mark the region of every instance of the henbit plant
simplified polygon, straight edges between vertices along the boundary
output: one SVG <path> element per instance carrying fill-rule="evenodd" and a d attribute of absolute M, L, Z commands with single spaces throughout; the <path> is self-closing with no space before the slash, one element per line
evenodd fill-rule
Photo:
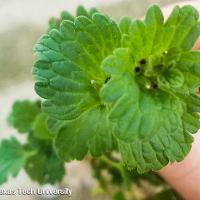
<path fill-rule="evenodd" d="M 158 170 L 170 162 L 181 161 L 190 150 L 193 139 L 191 134 L 196 133 L 199 128 L 199 117 L 197 113 L 200 109 L 200 98 L 196 95 L 200 80 L 200 52 L 191 50 L 200 32 L 200 25 L 198 21 L 198 12 L 192 6 L 176 7 L 165 23 L 159 6 L 153 5 L 148 10 L 144 20 L 132 20 L 127 17 L 123 17 L 118 25 L 110 18 L 96 11 L 88 13 L 82 10 L 77 13 L 81 14 L 74 19 L 70 17 L 60 22 L 57 28 L 50 29 L 47 33 L 40 38 L 35 47 L 38 59 L 34 66 L 33 73 L 36 80 L 35 89 L 38 95 L 45 99 L 42 103 L 42 111 L 53 120 L 52 125 L 59 124 L 57 132 L 55 139 L 55 149 L 60 158 L 67 161 L 75 159 L 81 160 L 88 152 L 93 156 L 98 156 L 113 150 L 119 150 L 123 161 L 129 169 L 135 169 L 141 173 L 151 170 Z"/>
<path fill-rule="evenodd" d="M 54 150 L 53 145 L 53 141 L 54 135 L 50 133 L 48 129 L 45 121 L 46 117 L 41 111 L 41 106 L 39 101 L 32 102 L 27 100 L 22 101 L 17 101 L 13 104 L 12 111 L 9 116 L 8 119 L 9 124 L 15 128 L 18 132 L 22 134 L 26 134 L 27 138 L 27 142 L 25 144 L 21 144 L 16 138 L 14 138 L 3 140 L 0 146 L 0 182 L 1 184 L 7 181 L 7 177 L 11 174 L 16 177 L 21 168 L 24 168 L 28 175 L 30 176 L 32 180 L 36 181 L 40 184 L 48 184 L 46 183 L 54 184 L 62 179 L 65 174 L 64 161 L 60 160 L 57 156 Z"/>
<path fill-rule="evenodd" d="M 1 157 L 0 163 L 5 163 L 0 171 L 1 183 L 5 182 L 9 174 L 16 175 L 22 166 L 33 179 L 42 184 L 59 182 L 64 174 L 64 161 L 69 162 L 73 160 L 82 160 L 88 155 L 97 158 L 98 162 L 106 164 L 105 168 L 116 178 L 122 175 L 121 183 L 133 182 L 137 184 L 136 178 L 130 174 L 136 174 L 139 180 L 145 180 L 150 182 L 151 177 L 158 177 L 153 171 L 159 170 L 170 162 L 181 161 L 190 151 L 193 139 L 192 134 L 196 133 L 200 126 L 199 116 L 200 106 L 200 98 L 197 93 L 200 82 L 200 51 L 191 50 L 200 33 L 199 14 L 193 6 L 175 7 L 168 19 L 164 21 L 163 15 L 158 5 L 152 5 L 147 12 L 144 20 L 132 19 L 123 16 L 118 25 L 110 18 L 94 9 L 87 11 L 82 7 L 78 7 L 76 18 L 66 12 L 62 12 L 61 19 L 51 19 L 47 33 L 41 37 L 35 46 L 38 59 L 33 68 L 33 74 L 36 80 L 35 89 L 38 95 L 43 98 L 40 111 L 40 102 L 21 101 L 15 103 L 9 121 L 18 131 L 28 133 L 28 139 L 26 144 L 22 145 L 15 139 L 2 141 L 0 148 Z M 110 195 L 115 199 L 127 199 L 122 191 Z M 102 187 L 106 191 L 107 186 L 100 175 L 97 176 Z M 94 171 L 101 171 L 100 164 L 94 166 Z M 118 153 L 119 159 L 113 159 L 113 152 Z M 119 170 L 113 175 L 110 167 Z M 150 172 L 146 176 L 137 174 Z M 13 162 L 18 163 L 17 167 L 13 167 Z M 159 185 L 166 185 L 162 180 Z M 130 190 L 126 183 L 126 190 Z M 166 186 L 162 192 L 166 193 Z M 5 150 L 10 153 L 4 154 Z M 176 195 L 172 192 L 167 194 Z M 179 198 L 170 196 L 169 198 Z M 154 197 L 160 199 L 164 197 Z"/>
<path fill-rule="evenodd" d="M 15 177 L 23 167 L 30 179 L 42 185 L 47 183 L 52 184 L 58 183 L 62 180 L 66 173 L 64 165 L 64 161 L 57 156 L 53 147 L 53 139 L 56 133 L 48 131 L 48 125 L 46 122 L 47 116 L 41 112 L 41 102 L 37 101 L 19 100 L 14 103 L 8 119 L 9 124 L 17 130 L 21 134 L 25 134 L 27 137 L 27 143 L 22 144 L 14 137 L 2 141 L 0 147 L 0 162 L 1 166 L 0 171 L 0 184 L 7 182 L 7 177 L 11 175 Z M 119 160 L 118 155 L 106 154 L 106 155 L 96 158 L 89 156 L 84 160 L 91 165 L 93 176 L 97 181 L 97 185 L 93 188 L 92 197 L 106 196 L 110 199 L 117 200 L 131 199 L 131 198 L 155 200 L 158 199 L 163 199 L 163 195 L 169 199 L 181 199 L 177 193 L 161 178 L 154 172 L 139 174 L 134 170 L 128 170 Z M 131 189 L 135 187 L 140 188 L 139 191 Z M 151 185 L 150 189 L 147 188 Z"/>

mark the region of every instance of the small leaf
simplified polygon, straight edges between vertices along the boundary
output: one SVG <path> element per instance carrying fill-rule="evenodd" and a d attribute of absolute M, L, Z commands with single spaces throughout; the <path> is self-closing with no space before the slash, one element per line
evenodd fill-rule
<path fill-rule="evenodd" d="M 53 137 L 52 133 L 50 133 L 47 127 L 46 121 L 46 117 L 42 112 L 41 114 L 37 116 L 35 120 L 33 125 L 33 129 L 32 129 L 35 136 L 39 138 L 40 139 L 48 139 L 46 140 L 50 139 L 50 141 Z"/>
<path fill-rule="evenodd" d="M 25 169 L 27 173 L 31 178 L 32 180 L 36 181 L 41 184 L 55 184 L 56 182 L 60 182 L 65 174 L 64 163 L 58 159 L 55 153 L 49 151 L 43 152 L 45 151 L 39 151 L 38 153 L 29 158 L 26 164 Z"/>
<path fill-rule="evenodd" d="M 96 107 L 89 111 L 83 115 L 79 119 L 70 122 L 60 131 L 56 137 L 55 144 L 56 151 L 60 158 L 67 161 L 75 159 L 82 160 L 88 151 L 94 156 L 99 156 L 106 152 L 110 152 L 114 147 L 115 142 L 110 129 L 110 125 L 107 117 L 105 108 Z"/>
<path fill-rule="evenodd" d="M 116 74 L 114 75 L 120 74 L 127 71 L 131 71 L 133 67 L 133 59 L 131 55 L 130 49 L 126 48 L 119 48 L 115 50 L 113 54 L 115 55 L 107 56 L 109 57 L 105 58 L 102 64 L 102 67 L 105 72 L 109 75 L 112 74 Z"/>
<path fill-rule="evenodd" d="M 200 128 L 200 122 L 198 114 L 194 113 L 188 113 L 190 112 L 186 113 L 188 112 L 184 113 L 183 118 L 183 123 L 185 130 L 189 131 L 187 132 L 193 134 L 197 132 Z"/>
<path fill-rule="evenodd" d="M 47 129 L 53 134 L 58 134 L 56 133 L 60 132 L 61 129 L 64 125 L 65 127 L 66 122 L 62 120 L 58 120 L 50 118 L 47 118 L 46 121 Z"/>
<path fill-rule="evenodd" d="M 164 21 L 164 18 L 161 10 L 159 6 L 155 4 L 154 4 L 149 7 L 145 16 L 145 22 L 148 26 L 155 27 L 162 25 Z"/>
<path fill-rule="evenodd" d="M 77 9 L 76 17 L 77 16 L 84 16 L 88 17 L 88 13 L 86 9 L 82 6 L 78 6 Z"/>
<path fill-rule="evenodd" d="M 191 144 L 193 141 L 192 136 L 187 132 L 183 132 L 182 119 L 176 113 L 176 111 L 169 111 L 165 110 L 159 115 L 162 120 L 162 127 L 158 128 L 154 136 L 145 141 L 144 140 L 136 139 L 131 144 L 126 142 L 119 140 L 119 150 L 122 154 L 122 158 L 127 167 L 131 169 L 135 169 L 136 168 L 139 173 L 143 173 L 152 170 L 159 170 L 164 166 L 168 164 L 168 162 L 180 161 L 184 159 L 185 155 L 187 155 L 191 148 Z"/>
<path fill-rule="evenodd" d="M 187 99 L 186 101 L 188 105 L 189 110 L 193 112 L 200 112 L 200 97 L 195 94 L 191 94 Z"/>
<path fill-rule="evenodd" d="M 173 36 L 173 40 L 171 42 L 170 47 L 177 47 L 179 46 L 185 50 L 190 50 L 193 46 L 195 42 L 200 34 L 200 27 L 198 22 L 199 14 L 198 16 L 198 11 L 193 7 L 189 5 L 186 5 L 181 8 L 177 7 L 175 7 L 172 13 L 166 23 L 166 26 L 172 26 L 172 25 L 176 27 L 176 30 Z"/>
<path fill-rule="evenodd" d="M 149 54 L 152 50 L 154 44 L 155 44 L 154 40 L 156 39 L 157 33 L 158 32 L 159 32 L 161 27 L 162 27 L 164 20 L 164 18 L 162 12 L 159 7 L 160 6 L 155 5 L 151 5 L 148 9 L 146 14 L 144 22 L 145 22 L 146 27 L 146 31 L 147 37 L 146 35 L 148 42 L 148 52 Z M 143 35 L 143 34 L 144 33 L 140 34 Z"/>
<path fill-rule="evenodd" d="M 168 89 L 170 88 L 174 88 L 176 89 L 182 87 L 184 83 L 184 77 L 183 73 L 179 70 L 175 69 L 171 69 L 167 71 L 166 70 L 165 74 L 161 75 L 161 76 L 158 81 L 161 87 L 168 88 Z"/>
<path fill-rule="evenodd" d="M 199 76 L 200 74 L 200 51 L 191 51 L 189 52 L 184 52 L 182 53 L 178 62 L 177 65 L 181 70 L 188 72 L 188 71 Z"/>
<path fill-rule="evenodd" d="M 2 140 L 0 146 L 0 184 L 5 183 L 7 180 L 9 176 L 11 176 L 16 177 L 21 169 L 23 168 L 27 161 L 28 157 L 32 155 L 32 153 L 30 152 L 26 152 L 23 147 L 18 141 L 18 140 L 13 137 L 11 138 Z"/>
<path fill-rule="evenodd" d="M 42 103 L 42 110 L 52 118 L 55 118 L 59 120 L 71 120 L 77 118 L 92 107 L 99 104 L 98 92 L 99 88 L 106 78 L 104 73 L 100 68 L 102 60 L 113 51 L 116 47 L 120 45 L 120 32 L 116 24 L 109 18 L 102 14 L 94 13 L 92 18 L 87 17 L 82 15 L 77 17 L 74 22 L 65 20 L 61 22 L 60 28 L 56 34 L 61 35 L 57 37 L 53 34 L 55 30 L 50 31 L 39 40 L 35 47 L 38 56 L 38 60 L 35 64 L 33 72 L 34 76 L 36 79 L 35 89 L 38 95 L 47 100 Z M 82 6 L 79 9 L 79 14 L 83 12 Z"/>
<path fill-rule="evenodd" d="M 11 113 L 10 114 L 8 118 L 8 121 L 10 125 L 17 129 L 19 133 L 26 133 L 30 131 L 32 127 L 34 121 L 36 117 L 40 112 L 40 104 L 37 102 L 31 102 L 26 100 L 24 101 L 17 101 L 13 104 Z"/>
<path fill-rule="evenodd" d="M 133 55 L 135 62 L 137 62 L 142 59 L 146 57 L 151 50 L 152 46 L 152 41 L 148 38 L 149 36 L 147 31 L 148 31 L 146 26 L 144 22 L 140 20 L 133 20 L 130 25 L 129 29 L 129 33 L 128 34 L 130 38 L 130 43 L 128 47 L 133 51 Z"/>

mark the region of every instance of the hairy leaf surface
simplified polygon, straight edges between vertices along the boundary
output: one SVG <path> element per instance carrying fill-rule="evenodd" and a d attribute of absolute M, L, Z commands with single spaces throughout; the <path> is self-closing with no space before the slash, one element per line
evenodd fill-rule
<path fill-rule="evenodd" d="M 112 53 L 113 49 L 120 45 L 120 33 L 116 24 L 110 18 L 98 13 L 94 13 L 91 18 L 82 15 L 76 18 L 74 22 L 67 20 L 63 20 L 58 31 L 54 29 L 40 39 L 36 45 L 35 49 L 38 55 L 38 60 L 35 64 L 34 73 L 36 80 L 35 88 L 37 93 L 42 97 L 47 100 L 43 102 L 42 107 L 43 111 L 53 118 L 69 120 L 77 118 L 83 113 L 92 107 L 100 104 L 98 93 L 99 88 L 106 78 L 105 74 L 100 67 L 102 60 L 108 55 Z"/>
<path fill-rule="evenodd" d="M 58 134 L 55 141 L 55 147 L 59 156 L 63 159 L 69 161 L 75 159 L 82 160 L 89 151 L 92 156 L 99 156 L 105 153 L 112 151 L 115 147 L 116 143 L 112 135 L 112 131 L 110 128 L 110 124 L 108 119 L 107 114 L 105 109 L 100 107 L 96 107 L 86 113 L 76 120 L 68 123 Z"/>
<path fill-rule="evenodd" d="M 54 145 L 59 156 L 64 160 L 83 159 L 88 151 L 94 156 L 98 156 L 114 149 L 119 151 L 125 164 L 130 168 L 135 168 L 141 173 L 151 170 L 157 170 L 165 166 L 168 162 L 181 161 L 189 151 L 193 140 L 192 136 L 200 127 L 199 119 L 200 103 L 199 96 L 196 95 L 200 82 L 200 66 L 199 51 L 191 50 L 200 33 L 200 26 L 198 20 L 198 12 L 191 6 L 175 7 L 168 19 L 164 20 L 162 12 L 157 5 L 153 5 L 148 9 L 144 20 L 123 17 L 120 21 L 118 26 L 108 17 L 96 11 L 87 12 L 83 7 L 79 7 L 77 13 L 78 17 L 62 21 L 57 28 L 51 30 L 39 40 L 35 47 L 38 59 L 34 67 L 33 73 L 36 79 L 35 89 L 38 95 L 43 98 L 42 109 L 49 118 L 48 126 L 57 133 Z"/>

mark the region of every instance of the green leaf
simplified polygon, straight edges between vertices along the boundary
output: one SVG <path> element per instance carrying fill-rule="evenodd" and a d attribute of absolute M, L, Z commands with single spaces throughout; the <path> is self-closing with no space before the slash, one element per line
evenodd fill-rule
<path fill-rule="evenodd" d="M 187 98 L 186 102 L 187 101 L 189 111 L 194 112 L 200 112 L 200 96 L 195 95 L 197 94 L 192 94 Z"/>
<path fill-rule="evenodd" d="M 54 18 L 54 17 L 49 20 L 49 23 L 48 32 L 52 30 L 52 29 L 56 29 L 59 30 L 61 22 L 64 20 L 68 20 L 72 22 L 74 22 L 75 18 L 76 17 L 81 16 L 85 16 L 91 18 L 92 18 L 93 14 L 97 13 L 98 12 L 95 8 L 91 8 L 88 12 L 83 6 L 78 6 L 76 12 L 76 16 L 72 16 L 68 11 L 62 11 L 60 17 L 61 18 Z"/>
<path fill-rule="evenodd" d="M 67 20 L 74 21 L 74 16 L 72 16 L 69 12 L 65 11 L 62 11 L 61 14 L 61 20 Z M 59 26 L 58 27 L 59 29 Z"/>
<path fill-rule="evenodd" d="M 179 47 L 185 50 L 190 50 L 193 46 L 195 42 L 200 34 L 200 26 L 198 20 L 198 13 L 194 7 L 190 6 L 185 6 L 181 8 L 175 7 L 172 13 L 165 24 L 164 22 L 163 15 L 160 9 L 157 5 L 152 5 L 148 10 L 145 17 L 144 22 L 141 20 L 133 20 L 130 25 L 126 25 L 126 30 L 128 29 L 128 33 L 126 32 L 127 35 L 123 36 L 122 43 L 124 47 L 130 47 L 134 51 L 133 55 L 134 55 L 136 62 L 148 56 L 153 53 L 160 54 L 164 52 L 169 50 L 169 51 L 175 47 Z M 121 20 L 120 27 L 125 24 L 125 20 Z"/>
<path fill-rule="evenodd" d="M 31 178 L 32 180 L 36 181 L 41 184 L 55 184 L 56 182 L 60 182 L 65 174 L 64 163 L 58 159 L 55 153 L 46 151 L 48 152 L 39 151 L 39 152 L 28 159 L 26 164 L 25 169 L 28 174 Z"/>
<path fill-rule="evenodd" d="M 200 85 L 200 64 L 199 55 L 200 55 L 199 51 L 190 51 L 186 52 L 182 52 L 176 64 L 176 67 L 180 70 L 181 70 L 184 76 L 185 81 L 183 86 L 182 91 L 180 90 L 177 92 L 181 93 L 182 97 L 185 98 L 185 96 L 189 96 L 191 94 L 197 93 Z"/>
<path fill-rule="evenodd" d="M 113 97 L 106 96 L 107 88 L 109 88 L 109 83 L 112 84 L 112 78 L 111 80 L 102 91 L 105 100 L 110 100 L 108 103 L 115 102 L 110 112 L 109 118 L 113 123 L 114 134 L 118 137 L 119 149 L 122 155 L 122 158 L 129 168 L 137 168 L 138 172 L 143 173 L 150 170 L 157 170 L 161 168 L 169 162 L 179 161 L 182 160 L 189 151 L 191 147 L 192 138 L 189 134 L 184 132 L 182 125 L 182 121 L 181 117 L 182 113 L 181 103 L 175 99 L 169 98 L 167 94 L 163 93 L 163 94 L 141 91 L 133 90 L 135 83 L 126 81 L 128 83 L 123 82 L 125 89 L 117 85 L 115 87 L 121 89 L 118 94 L 112 93 Z M 124 77 L 120 78 L 124 80 Z M 115 84 L 117 84 L 116 80 Z"/>
<path fill-rule="evenodd" d="M 38 115 L 35 120 L 33 126 L 33 133 L 37 138 L 42 139 L 47 139 L 51 140 L 53 137 L 53 135 L 48 129 L 46 121 L 46 116 L 42 113 Z"/>
<path fill-rule="evenodd" d="M 113 74 L 115 75 L 119 74 L 118 75 L 127 71 L 131 71 L 133 66 L 133 57 L 132 57 L 130 49 L 126 48 L 119 48 L 115 50 L 114 49 L 113 55 L 109 56 L 103 60 L 102 67 L 105 72 L 109 75 Z"/>
<path fill-rule="evenodd" d="M 12 112 L 9 118 L 11 124 L 20 132 L 28 132 L 28 139 L 26 144 L 22 146 L 15 138 L 8 140 L 3 140 L 0 146 L 0 184 L 6 181 L 8 175 L 16 176 L 21 168 L 25 168 L 29 176 L 34 180 L 41 184 L 45 184 L 48 183 L 53 184 L 56 182 L 61 181 L 64 175 L 65 175 L 64 162 L 59 159 L 56 155 L 53 148 L 53 141 L 54 135 L 48 130 L 47 123 L 47 116 L 41 112 L 40 103 L 28 101 L 17 101 L 14 103 Z M 54 127 L 56 127 L 56 123 L 54 123 Z M 56 130 L 58 128 L 53 128 Z"/>
<path fill-rule="evenodd" d="M 161 54 L 165 51 L 166 51 L 172 39 L 173 33 L 176 29 L 172 26 L 166 27 L 164 25 L 164 21 L 162 13 L 160 9 L 157 5 L 152 5 L 148 10 L 144 21 L 140 20 L 132 20 L 129 25 L 126 26 L 126 29 L 128 29 L 127 34 L 123 36 L 122 41 L 123 48 L 124 47 L 129 47 L 132 51 L 136 64 L 137 65 L 139 61 L 151 55 L 152 53 Z M 122 26 L 124 21 L 122 18 Z"/>
<path fill-rule="evenodd" d="M 197 10 L 193 7 L 189 5 L 187 5 L 180 8 L 178 6 L 176 7 L 175 7 L 168 19 L 166 23 L 166 26 L 175 26 L 176 28 L 176 30 L 173 35 L 173 39 L 171 42 L 170 47 L 177 47 L 179 46 L 185 50 L 190 50 L 193 46 L 195 42 L 200 34 L 200 26 L 198 21 L 199 15 Z"/>
<path fill-rule="evenodd" d="M 38 58 L 33 71 L 36 80 L 35 89 L 38 95 L 43 98 L 42 108 L 49 120 L 48 126 L 56 135 L 54 146 L 59 157 L 67 161 L 75 159 L 81 160 L 88 152 L 94 156 L 98 156 L 105 153 L 110 152 L 114 149 L 119 151 L 125 164 L 130 168 L 134 168 L 141 173 L 151 170 L 158 170 L 170 162 L 181 161 L 190 150 L 193 139 L 192 134 L 196 132 L 199 126 L 199 99 L 195 94 L 200 82 L 199 51 L 190 51 L 200 32 L 197 10 L 190 6 L 176 7 L 165 23 L 161 9 L 156 5 L 152 5 L 148 10 L 144 20 L 122 18 L 118 26 L 108 17 L 95 11 L 86 11 L 83 7 L 79 7 L 78 16 L 73 20 L 63 20 L 58 29 L 51 30 L 39 40 L 35 47 Z"/>
<path fill-rule="evenodd" d="M 185 155 L 187 155 L 191 148 L 191 144 L 193 140 L 192 136 L 185 130 L 183 132 L 182 121 L 175 111 L 174 112 L 167 109 L 160 114 L 160 119 L 162 119 L 162 126 L 156 131 L 155 135 L 147 140 L 135 139 L 131 144 L 123 141 L 119 139 L 119 150 L 122 154 L 122 158 L 127 167 L 131 169 L 135 169 L 136 168 L 139 173 L 143 173 L 150 170 L 159 170 L 164 166 L 168 164 L 168 162 L 180 161 L 184 159 Z"/>
<path fill-rule="evenodd" d="M 122 17 L 120 20 L 119 25 L 120 31 L 124 34 L 128 34 L 130 26 L 132 20 L 128 17 Z"/>
<path fill-rule="evenodd" d="M 61 21 L 66 20 L 72 21 L 73 23 L 74 19 L 74 15 L 73 17 L 68 11 L 62 11 L 60 17 L 61 18 L 56 18 L 54 17 L 50 18 L 50 19 L 48 23 L 48 32 L 52 30 L 52 29 L 56 29 L 59 30 L 60 25 Z"/>
<path fill-rule="evenodd" d="M 56 133 L 60 132 L 61 129 L 64 125 L 65 127 L 66 122 L 62 120 L 58 120 L 51 118 L 48 117 L 46 120 L 46 125 L 48 130 L 53 134 L 58 134 Z"/>
<path fill-rule="evenodd" d="M 190 90 L 191 93 L 198 93 L 198 88 L 200 84 L 200 79 L 198 75 L 191 73 L 185 72 L 184 75 L 185 83 Z"/>
<path fill-rule="evenodd" d="M 50 31 L 50 32 L 42 37 L 38 42 L 35 47 L 38 56 L 38 60 L 35 64 L 33 72 L 36 79 L 35 90 L 42 98 L 46 99 L 42 105 L 42 110 L 51 117 L 54 118 L 64 120 L 75 119 L 92 107 L 100 104 L 98 96 L 98 91 L 101 84 L 105 81 L 106 77 L 100 67 L 102 61 L 107 55 L 111 54 L 114 49 L 115 48 L 120 45 L 120 33 L 116 24 L 109 18 L 96 12 L 92 17 L 92 19 L 85 16 L 80 16 L 76 18 L 74 23 L 66 20 L 61 23 L 60 28 L 55 35 L 55 30 Z"/>
<path fill-rule="evenodd" d="M 198 114 L 194 113 L 185 112 L 183 116 L 183 124 L 184 128 L 188 133 L 193 134 L 197 132 L 200 128 L 200 122 Z"/>
<path fill-rule="evenodd" d="M 151 49 L 152 44 L 151 43 L 151 42 L 147 36 L 147 30 L 144 22 L 140 20 L 133 20 L 130 25 L 129 30 L 128 36 L 130 41 L 131 42 L 127 42 L 122 46 L 129 47 L 131 50 L 134 49 L 134 53 L 133 54 L 135 62 L 138 62 L 140 59 L 145 58 Z M 128 45 L 125 44 L 127 43 Z"/>
<path fill-rule="evenodd" d="M 37 102 L 32 102 L 25 100 L 23 101 L 17 101 L 13 104 L 11 113 L 10 114 L 8 118 L 8 120 L 9 124 L 15 128 L 16 128 L 19 133 L 26 133 L 30 131 L 32 127 L 34 121 L 36 117 L 40 112 L 40 104 Z"/>
<path fill-rule="evenodd" d="M 60 20 L 56 18 L 53 17 L 49 19 L 48 24 L 48 31 L 49 31 L 53 29 L 58 29 L 59 28 Z"/>
<path fill-rule="evenodd" d="M 160 33 L 160 28 L 162 27 L 164 20 L 164 18 L 162 12 L 159 7 L 160 6 L 155 5 L 151 5 L 147 11 L 144 22 L 145 22 L 146 28 L 146 32 L 145 30 L 144 37 L 146 33 L 146 38 L 145 42 L 148 50 L 148 53 L 152 52 L 153 48 L 153 46 L 156 42 L 158 33 Z M 142 33 L 141 36 L 143 35 Z"/>
<path fill-rule="evenodd" d="M 105 108 L 101 107 L 95 107 L 89 111 L 85 113 L 78 119 L 67 123 L 65 127 L 58 133 L 56 137 L 55 144 L 56 151 L 60 158 L 67 161 L 75 159 L 82 160 L 89 151 L 91 155 L 95 156 L 99 156 L 107 152 L 112 151 L 115 146 L 115 141 L 113 137 L 110 129 L 110 125 L 108 120 Z"/>
<path fill-rule="evenodd" d="M 64 162 L 59 159 L 56 154 L 53 145 L 53 140 L 49 139 L 43 135 L 43 137 L 38 137 L 38 135 L 37 134 L 33 132 L 28 135 L 28 140 L 25 147 L 28 151 L 35 151 L 35 154 L 29 157 L 27 161 L 25 166 L 24 166 L 27 173 L 30 177 L 32 180 L 36 181 L 40 184 L 54 184 L 61 181 L 65 174 Z M 45 122 L 42 119 L 41 123 Z M 41 129 L 40 132 L 41 132 L 45 131 Z M 44 123 L 43 127 L 47 123 Z"/>
<path fill-rule="evenodd" d="M 173 88 L 177 89 L 183 86 L 184 82 L 184 77 L 183 73 L 179 70 L 178 69 L 174 69 L 172 68 L 165 72 L 165 74 L 158 78 L 159 80 L 158 82 L 161 87 L 169 89 L 169 88 Z"/>
<path fill-rule="evenodd" d="M 138 172 L 143 173 L 150 170 L 157 170 L 161 168 L 169 162 L 181 161 L 189 151 L 193 140 L 191 135 L 183 126 L 182 121 L 182 117 L 184 110 L 184 104 L 175 96 L 170 94 L 170 89 L 166 92 L 159 88 L 155 89 L 147 87 L 140 74 L 137 75 L 135 70 L 130 70 L 134 63 L 133 61 L 127 64 L 125 64 L 128 59 L 124 54 L 129 55 L 127 51 L 123 54 L 116 56 L 116 50 L 113 55 L 107 58 L 105 63 L 103 62 L 102 67 L 106 72 L 110 72 L 111 78 L 101 89 L 100 96 L 109 109 L 109 120 L 112 122 L 113 132 L 118 139 L 119 151 L 121 152 L 124 163 L 130 168 L 136 168 Z M 167 78 L 170 85 L 175 88 L 182 85 L 184 80 L 179 79 L 181 72 L 170 69 L 167 77 L 165 71 L 165 78 Z M 149 66 L 141 66 L 141 68 Z M 109 70 L 113 68 L 115 70 Z"/>
<path fill-rule="evenodd" d="M 81 16 L 85 16 L 91 18 L 92 18 L 95 13 L 98 13 L 98 10 L 96 8 L 92 8 L 88 10 L 86 10 L 86 8 L 80 5 L 77 7 L 76 13 L 76 17 Z"/>
<path fill-rule="evenodd" d="M 157 28 L 157 26 L 161 26 L 163 24 L 164 20 L 164 18 L 161 10 L 159 6 L 155 4 L 154 4 L 150 6 L 147 11 L 145 16 L 145 20 L 144 20 L 147 25 L 148 26 L 152 27 Z"/>
<path fill-rule="evenodd" d="M 177 63 L 177 67 L 178 65 L 179 69 L 183 70 L 185 72 L 190 72 L 194 74 L 194 75 L 198 75 L 199 78 L 200 74 L 200 51 L 190 51 L 188 52 L 183 52 L 180 57 L 179 61 Z"/>
<path fill-rule="evenodd" d="M 23 147 L 19 142 L 18 140 L 13 137 L 11 138 L 2 140 L 0 146 L 0 184 L 5 183 L 7 180 L 9 176 L 11 176 L 16 177 L 21 169 L 23 168 L 29 156 L 33 155 L 32 154 L 31 152 L 26 152 Z"/>
<path fill-rule="evenodd" d="M 89 17 L 87 10 L 82 6 L 78 6 L 77 8 L 77 12 L 76 16 L 84 16 Z"/>

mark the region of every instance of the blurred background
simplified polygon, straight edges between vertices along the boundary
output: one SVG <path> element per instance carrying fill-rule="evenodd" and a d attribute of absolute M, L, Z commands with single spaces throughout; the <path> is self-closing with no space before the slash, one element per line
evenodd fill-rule
<path fill-rule="evenodd" d="M 17 99 L 24 99 L 26 98 L 33 99 L 37 98 L 33 90 L 33 82 L 31 74 L 32 67 L 34 62 L 35 56 L 32 50 L 33 46 L 42 33 L 46 32 L 48 19 L 53 16 L 57 17 L 62 10 L 67 10 L 74 14 L 76 8 L 79 4 L 83 5 L 87 8 L 96 7 L 101 11 L 113 17 L 114 19 L 119 20 L 120 16 L 141 17 L 143 16 L 147 7 L 152 3 L 157 3 L 162 6 L 171 5 L 169 4 L 181 2 L 176 0 L 19 0 L 0 0 L 0 138 L 10 137 L 10 135 L 15 134 L 13 130 L 7 127 L 6 122 L 6 117 L 10 110 L 13 101 Z M 90 194 L 96 182 L 92 179 L 89 166 L 83 162 L 74 162 L 67 166 L 68 170 L 68 175 L 58 187 L 68 187 L 72 189 L 73 193 L 70 199 L 75 200 L 89 200 L 95 198 Z M 17 188 L 15 187 L 28 188 L 32 187 L 35 188 L 40 187 L 35 183 L 31 182 L 27 175 L 22 171 L 16 179 L 10 179 L 8 183 L 1 186 L 0 188 Z M 46 197 L 26 196 L 5 197 L 1 196 L 0 199 L 16 199 L 47 199 Z"/>

